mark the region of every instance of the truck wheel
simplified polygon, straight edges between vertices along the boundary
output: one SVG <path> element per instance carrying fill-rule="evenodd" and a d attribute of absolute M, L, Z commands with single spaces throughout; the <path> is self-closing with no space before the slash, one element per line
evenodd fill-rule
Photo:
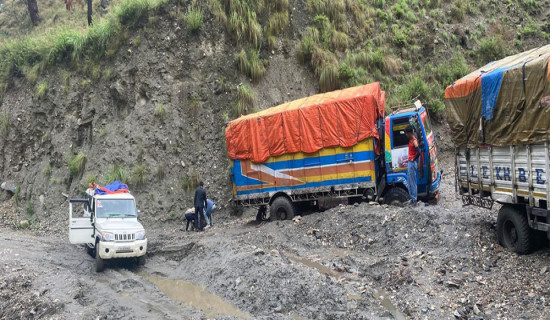
<path fill-rule="evenodd" d="M 102 272 L 104 269 L 104 260 L 101 258 L 99 254 L 100 250 L 100 242 L 97 242 L 95 248 L 95 268 L 96 272 Z"/>
<path fill-rule="evenodd" d="M 267 219 L 267 209 L 265 205 L 262 205 L 258 210 L 257 216 L 256 217 L 256 221 L 259 222 L 266 221 Z"/>
<path fill-rule="evenodd" d="M 139 257 L 138 258 L 138 265 L 141 266 L 145 265 L 146 261 L 146 255 L 144 255 Z"/>
<path fill-rule="evenodd" d="M 407 191 L 402 188 L 398 187 L 393 187 L 388 191 L 384 197 L 384 203 L 389 205 L 400 206 L 401 206 L 410 199 L 410 197 Z"/>
<path fill-rule="evenodd" d="M 94 250 L 95 252 L 94 248 L 87 244 L 84 246 L 86 247 L 86 251 L 90 256 L 95 257 L 95 253 Z"/>
<path fill-rule="evenodd" d="M 511 250 L 519 254 L 526 254 L 530 252 L 531 246 L 530 230 L 526 216 L 519 211 L 510 206 L 503 206 L 499 212 L 497 220 L 497 234 L 499 242 L 502 246 Z"/>
<path fill-rule="evenodd" d="M 270 215 L 272 220 L 288 220 L 293 219 L 295 214 L 295 210 L 293 205 L 291 201 L 287 198 L 282 195 L 274 200 L 270 206 Z"/>

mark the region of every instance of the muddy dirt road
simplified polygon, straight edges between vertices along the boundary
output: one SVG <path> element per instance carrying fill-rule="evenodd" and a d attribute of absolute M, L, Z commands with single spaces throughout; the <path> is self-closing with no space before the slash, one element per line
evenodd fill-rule
<path fill-rule="evenodd" d="M 497 245 L 495 231 L 496 213 L 474 208 L 463 208 L 454 194 L 453 176 L 444 177 L 440 205 L 415 208 L 398 208 L 365 204 L 338 207 L 324 212 L 305 215 L 293 221 L 255 223 L 253 211 L 240 218 L 216 219 L 221 222 L 204 233 L 185 233 L 181 222 L 148 226 L 150 256 L 145 266 L 137 268 L 130 260 L 108 264 L 105 273 L 92 272 L 94 261 L 82 248 L 68 244 L 67 235 L 35 236 L 28 231 L 0 230 L 0 319 L 50 318 L 55 319 L 405 319 L 550 319 L 550 257 L 547 246 L 527 256 L 516 256 Z"/>

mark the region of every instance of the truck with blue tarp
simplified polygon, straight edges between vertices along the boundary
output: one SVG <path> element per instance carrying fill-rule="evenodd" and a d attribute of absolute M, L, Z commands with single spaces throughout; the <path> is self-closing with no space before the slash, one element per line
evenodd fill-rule
<path fill-rule="evenodd" d="M 550 192 L 548 185 L 550 178 L 550 152 L 549 148 L 550 134 L 550 45 L 548 45 L 501 59 L 490 63 L 451 84 L 445 91 L 447 116 L 456 148 L 456 187 L 464 205 L 472 205 L 492 209 L 495 202 L 502 205 L 498 214 L 496 227 L 498 240 L 503 246 L 521 254 L 529 253 L 537 243 L 550 238 L 550 213 L 548 203 Z"/>
<path fill-rule="evenodd" d="M 231 173 L 233 184 L 233 203 L 239 206 L 259 206 L 258 219 L 292 219 L 297 212 L 297 208 L 306 205 L 320 206 L 328 200 L 344 198 L 353 200 L 364 199 L 392 204 L 400 204 L 409 200 L 407 171 L 408 141 L 404 128 L 413 124 L 420 147 L 421 153 L 418 176 L 418 196 L 423 199 L 437 199 L 441 175 L 437 167 L 437 154 L 435 140 L 426 109 L 420 104 L 385 117 L 385 92 L 380 89 L 379 83 L 365 85 L 307 97 L 241 117 L 228 123 L 226 129 L 226 146 L 232 164 Z"/>

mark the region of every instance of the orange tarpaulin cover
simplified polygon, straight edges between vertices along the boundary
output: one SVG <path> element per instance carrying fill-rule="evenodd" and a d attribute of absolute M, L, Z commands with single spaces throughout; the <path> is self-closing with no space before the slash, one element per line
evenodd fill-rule
<path fill-rule="evenodd" d="M 367 138 L 378 137 L 376 121 L 384 115 L 385 101 L 385 92 L 381 91 L 379 82 L 370 84 L 312 96 L 293 101 L 252 114 L 246 115 L 230 122 L 226 129 L 226 144 L 229 157 L 234 160 L 251 160 L 258 163 L 266 161 L 269 157 L 298 152 L 313 153 L 323 148 L 337 146 L 350 147 Z"/>

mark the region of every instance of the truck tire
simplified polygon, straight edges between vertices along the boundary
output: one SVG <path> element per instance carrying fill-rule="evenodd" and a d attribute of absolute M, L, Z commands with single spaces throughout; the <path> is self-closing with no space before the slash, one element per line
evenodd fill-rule
<path fill-rule="evenodd" d="M 500 209 L 497 220 L 497 234 L 499 243 L 504 247 L 509 249 L 519 254 L 526 254 L 530 252 L 531 248 L 531 234 L 527 219 L 527 217 L 521 212 L 510 206 L 505 205 Z"/>
<path fill-rule="evenodd" d="M 100 250 L 100 242 L 97 242 L 95 248 L 95 271 L 98 272 L 102 272 L 104 269 L 104 261 L 100 256 L 99 254 Z"/>
<path fill-rule="evenodd" d="M 268 217 L 267 216 L 267 209 L 265 205 L 262 205 L 258 210 L 257 216 L 256 217 L 256 221 L 259 222 L 266 221 Z"/>
<path fill-rule="evenodd" d="M 287 198 L 283 196 L 280 196 L 273 201 L 270 206 L 270 216 L 271 220 L 289 220 L 294 218 L 295 214 L 295 209 L 293 203 Z"/>
<path fill-rule="evenodd" d="M 141 266 L 145 265 L 146 261 L 146 255 L 145 255 L 138 257 L 137 261 L 139 266 Z"/>
<path fill-rule="evenodd" d="M 408 193 L 405 189 L 398 187 L 392 187 L 391 189 L 387 191 L 384 197 L 384 203 L 388 205 L 401 206 L 410 199 L 410 197 Z"/>
<path fill-rule="evenodd" d="M 85 245 L 86 251 L 90 256 L 95 257 L 95 252 L 94 248 L 87 244 Z"/>

